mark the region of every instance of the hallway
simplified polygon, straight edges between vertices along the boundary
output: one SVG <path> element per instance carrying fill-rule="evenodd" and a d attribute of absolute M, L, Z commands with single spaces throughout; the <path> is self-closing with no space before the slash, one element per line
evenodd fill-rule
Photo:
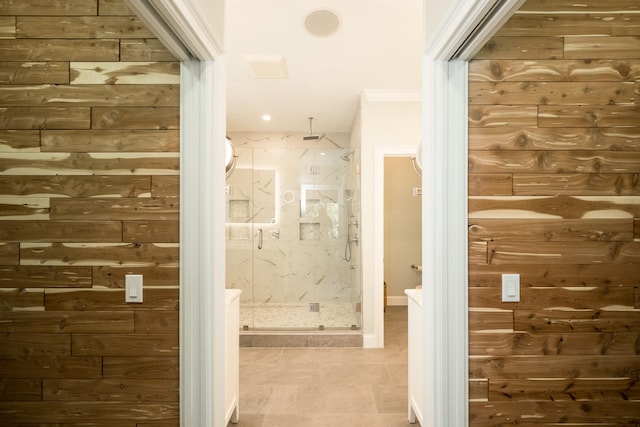
<path fill-rule="evenodd" d="M 237 425 L 243 427 L 319 427 L 323 426 L 370 427 L 392 427 L 409 425 L 407 421 L 407 307 L 387 307 L 385 315 L 385 349 L 322 347 L 294 347 L 279 348 L 241 347 L 240 352 L 240 421 Z"/>

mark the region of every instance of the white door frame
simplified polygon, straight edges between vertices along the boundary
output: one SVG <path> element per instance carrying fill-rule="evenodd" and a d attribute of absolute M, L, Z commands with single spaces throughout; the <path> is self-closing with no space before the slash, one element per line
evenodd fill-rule
<path fill-rule="evenodd" d="M 224 427 L 224 267 L 224 186 L 225 82 L 221 43 L 203 19 L 196 0 L 125 0 L 160 40 L 183 62 L 181 77 L 181 165 L 180 342 L 181 426 Z M 524 0 L 459 0 L 452 4 L 449 14 L 426 49 L 424 58 L 423 117 L 423 287 L 425 307 L 423 330 L 425 347 L 424 366 L 424 427 L 468 426 L 467 313 L 467 239 L 466 62 L 521 4 Z"/>

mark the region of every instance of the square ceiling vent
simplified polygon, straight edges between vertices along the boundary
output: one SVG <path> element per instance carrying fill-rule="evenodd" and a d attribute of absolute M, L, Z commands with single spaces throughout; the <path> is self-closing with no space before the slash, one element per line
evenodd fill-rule
<path fill-rule="evenodd" d="M 256 78 L 261 79 L 284 79 L 288 78 L 288 74 L 286 62 L 284 56 L 280 55 L 243 55 L 243 58 L 249 63 Z"/>

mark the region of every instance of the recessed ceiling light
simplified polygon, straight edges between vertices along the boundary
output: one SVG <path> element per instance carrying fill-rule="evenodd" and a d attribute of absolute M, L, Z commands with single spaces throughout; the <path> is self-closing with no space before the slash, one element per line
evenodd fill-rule
<path fill-rule="evenodd" d="M 271 120 L 271 116 L 269 114 L 265 114 L 262 116 L 262 120 L 266 122 L 272 121 Z"/>
<path fill-rule="evenodd" d="M 341 22 L 339 17 L 333 12 L 325 9 L 312 12 L 305 18 L 305 27 L 310 34 L 320 37 L 325 37 L 333 34 L 340 28 Z"/>

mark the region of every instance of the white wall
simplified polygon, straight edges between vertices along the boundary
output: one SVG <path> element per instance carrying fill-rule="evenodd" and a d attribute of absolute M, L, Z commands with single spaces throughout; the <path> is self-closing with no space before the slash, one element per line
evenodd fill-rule
<path fill-rule="evenodd" d="M 376 188 L 376 165 L 375 153 L 380 147 L 399 146 L 417 146 L 421 140 L 422 128 L 421 93 L 407 93 L 401 94 L 395 93 L 365 92 L 361 99 L 361 162 L 362 202 L 361 206 L 362 238 L 363 324 L 364 345 L 370 347 L 378 346 L 372 341 L 383 339 L 375 334 L 382 334 L 379 322 L 376 326 L 376 300 L 380 302 L 383 290 L 383 276 L 376 277 L 376 272 L 382 265 L 383 236 L 376 233 L 376 223 L 382 216 L 375 205 L 376 193 L 382 191 L 382 188 Z M 377 305 L 381 311 L 383 305 Z"/>

